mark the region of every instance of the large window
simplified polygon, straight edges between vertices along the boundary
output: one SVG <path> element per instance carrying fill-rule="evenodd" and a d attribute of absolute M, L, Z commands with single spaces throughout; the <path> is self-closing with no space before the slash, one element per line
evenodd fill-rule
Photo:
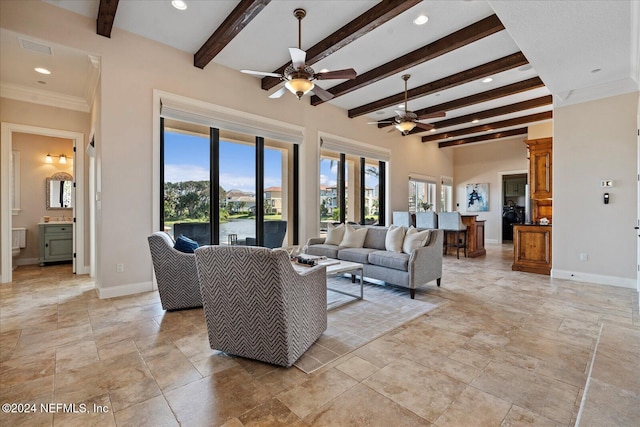
<path fill-rule="evenodd" d="M 381 198 L 384 198 L 383 185 L 385 168 L 381 166 L 384 162 L 348 154 L 335 152 L 328 150 L 322 150 L 320 161 L 320 229 L 325 231 L 327 222 L 348 222 L 362 224 L 384 224 L 384 217 L 380 215 L 381 209 Z"/>
<path fill-rule="evenodd" d="M 294 194 L 294 180 L 296 169 L 297 146 L 240 133 L 225 131 L 175 120 L 162 119 L 161 155 L 162 197 L 161 223 L 166 231 L 176 237 L 181 234 L 196 240 L 201 244 L 241 244 L 262 245 L 273 240 L 265 236 L 272 228 L 263 226 L 268 221 L 288 221 L 284 228 L 290 230 L 281 245 L 297 244 L 297 232 L 290 232 L 297 227 L 297 198 Z"/>
<path fill-rule="evenodd" d="M 429 179 L 423 179 L 409 178 L 409 195 L 408 210 L 413 213 L 418 212 L 422 212 L 431 210 L 436 211 L 437 198 L 436 191 L 436 181 Z"/>
<path fill-rule="evenodd" d="M 441 182 L 440 211 L 445 212 L 453 212 L 453 179 L 449 177 L 442 177 Z"/>

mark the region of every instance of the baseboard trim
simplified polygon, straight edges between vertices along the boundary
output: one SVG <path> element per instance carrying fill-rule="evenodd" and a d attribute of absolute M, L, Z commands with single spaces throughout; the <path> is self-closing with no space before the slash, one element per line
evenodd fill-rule
<path fill-rule="evenodd" d="M 624 278 L 622 277 L 610 276 L 568 271 L 564 270 L 552 269 L 551 274 L 552 278 L 564 279 L 574 281 L 578 281 L 626 288 L 636 289 L 636 279 Z"/>
<path fill-rule="evenodd" d="M 97 294 L 100 299 L 105 299 L 135 294 L 145 292 L 149 292 L 153 290 L 153 283 L 150 281 L 144 282 L 121 285 L 109 287 L 96 287 Z"/>
<path fill-rule="evenodd" d="M 497 244 L 499 243 L 498 239 L 485 239 L 485 244 Z"/>

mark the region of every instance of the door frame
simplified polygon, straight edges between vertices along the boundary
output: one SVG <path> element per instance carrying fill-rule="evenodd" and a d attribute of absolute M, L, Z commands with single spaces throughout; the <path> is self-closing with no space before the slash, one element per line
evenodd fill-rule
<path fill-rule="evenodd" d="M 11 233 L 12 225 L 12 212 L 10 198 L 12 191 L 9 184 L 9 174 L 13 133 L 22 133 L 68 139 L 73 140 L 74 152 L 74 171 L 75 193 L 73 214 L 75 219 L 74 226 L 73 250 L 76 255 L 74 259 L 75 272 L 82 275 L 87 273 L 84 257 L 84 157 L 85 138 L 83 133 L 4 122 L 1 125 L 0 170 L 0 206 L 0 249 L 2 254 L 0 258 L 0 283 L 8 283 L 12 281 Z"/>
<path fill-rule="evenodd" d="M 502 212 L 504 196 L 504 192 L 503 185 L 505 176 L 514 175 L 520 175 L 524 174 L 527 175 L 527 183 L 529 179 L 529 169 L 524 169 L 520 170 L 498 171 L 498 185 L 499 215 L 497 224 L 498 236 L 498 244 L 503 244 L 502 225 Z M 526 193 L 524 197 L 529 197 Z M 526 211 L 525 216 L 526 218 Z"/>

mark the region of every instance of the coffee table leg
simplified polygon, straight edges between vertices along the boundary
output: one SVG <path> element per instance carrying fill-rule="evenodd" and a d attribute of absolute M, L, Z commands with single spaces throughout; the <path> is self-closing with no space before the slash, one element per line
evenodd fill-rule
<path fill-rule="evenodd" d="M 360 271 L 360 288 L 361 286 L 360 293 L 360 300 L 364 299 L 363 298 L 363 268 L 361 268 Z"/>

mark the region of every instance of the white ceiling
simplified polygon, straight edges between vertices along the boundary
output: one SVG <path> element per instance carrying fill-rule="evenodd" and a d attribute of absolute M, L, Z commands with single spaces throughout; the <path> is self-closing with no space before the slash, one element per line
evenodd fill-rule
<path fill-rule="evenodd" d="M 408 102 L 410 110 L 417 110 L 540 75 L 547 87 L 447 112 L 447 119 L 538 97 L 553 93 L 555 106 L 638 90 L 640 64 L 638 60 L 640 1 L 429 1 L 425 0 L 314 65 L 314 70 L 352 68 L 361 74 L 495 13 L 505 25 L 505 30 L 330 101 L 333 105 L 348 110 L 403 91 L 402 74 L 411 73 L 410 89 L 522 50 L 532 66 L 525 70 L 515 69 L 494 75 L 491 83 L 471 82 Z M 290 60 L 287 47 L 297 47 L 298 26 L 292 10 L 299 7 L 306 9 L 307 15 L 302 22 L 302 50 L 307 49 L 375 5 L 378 1 L 348 1 L 272 0 L 212 61 L 233 69 L 272 71 Z M 193 54 L 197 51 L 239 2 L 226 0 L 206 1 L 187 0 L 187 11 L 178 11 L 166 0 L 124 0 L 119 2 L 112 32 L 129 31 Z M 94 68 L 88 54 L 48 43 L 56 54 L 48 56 L 21 48 L 17 34 L 0 29 L 0 78 L 3 94 L 10 88 L 28 88 L 32 91 L 43 90 L 65 96 L 89 98 Z M 44 0 L 48 3 L 97 19 L 99 0 Z M 547 106 L 484 120 L 491 122 L 552 110 Z M 396 105 L 366 115 L 371 119 L 378 120 L 393 116 Z M 31 69 L 42 64 L 55 70 L 51 76 L 36 75 Z M 429 22 L 421 27 L 411 23 L 418 14 L 428 14 Z M 320 81 L 322 88 L 329 89 L 342 80 Z M 468 124 L 444 129 L 445 131 L 472 126 Z M 256 77 L 256 89 L 260 88 L 260 79 Z"/>

